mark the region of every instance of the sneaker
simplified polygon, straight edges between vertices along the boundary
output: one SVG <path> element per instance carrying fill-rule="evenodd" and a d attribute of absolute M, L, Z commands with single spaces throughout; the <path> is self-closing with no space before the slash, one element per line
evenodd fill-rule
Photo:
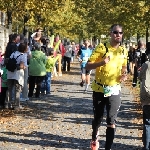
<path fill-rule="evenodd" d="M 19 106 L 14 106 L 14 110 L 18 110 L 17 111 L 25 108 L 21 106 L 21 105 Z"/>
<path fill-rule="evenodd" d="M 84 93 L 87 93 L 88 92 L 88 88 L 85 88 Z"/>
<path fill-rule="evenodd" d="M 39 94 L 44 95 L 45 95 L 45 92 L 42 92 Z"/>
<path fill-rule="evenodd" d="M 91 149 L 92 150 L 98 150 L 99 148 L 99 144 L 98 139 L 99 135 L 99 131 L 98 131 L 96 136 L 96 140 L 95 141 L 91 141 L 90 145 Z"/>
<path fill-rule="evenodd" d="M 32 96 L 31 97 L 29 96 L 28 96 L 30 101 L 31 100 L 35 97 Z"/>
<path fill-rule="evenodd" d="M 91 141 L 90 146 L 91 150 L 98 150 L 99 148 L 99 144 L 98 140 L 94 141 Z"/>
<path fill-rule="evenodd" d="M 80 86 L 83 87 L 84 83 L 82 82 L 81 81 Z"/>
<path fill-rule="evenodd" d="M 8 104 L 5 104 L 5 109 L 8 109 L 9 108 Z"/>
<path fill-rule="evenodd" d="M 96 136 L 97 140 L 99 136 L 99 131 L 98 131 Z"/>
<path fill-rule="evenodd" d="M 136 87 L 136 83 L 132 83 L 132 86 L 135 87 Z"/>
<path fill-rule="evenodd" d="M 84 93 L 87 93 L 89 91 L 85 90 L 84 89 Z"/>
<path fill-rule="evenodd" d="M 13 108 L 12 104 L 8 103 L 6 103 L 4 107 L 6 109 L 12 109 Z"/>
<path fill-rule="evenodd" d="M 35 99 L 41 99 L 43 97 L 39 96 L 35 96 Z"/>
<path fill-rule="evenodd" d="M 28 98 L 20 98 L 20 101 L 28 101 L 30 99 Z"/>
<path fill-rule="evenodd" d="M 30 98 L 25 98 L 26 101 L 30 100 L 28 99 Z"/>
<path fill-rule="evenodd" d="M 51 93 L 46 93 L 46 96 L 51 96 Z"/>

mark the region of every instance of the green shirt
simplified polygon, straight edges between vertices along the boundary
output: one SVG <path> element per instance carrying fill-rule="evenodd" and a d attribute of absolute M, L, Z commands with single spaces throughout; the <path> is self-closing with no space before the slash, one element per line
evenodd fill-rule
<path fill-rule="evenodd" d="M 30 59 L 29 66 L 29 75 L 34 76 L 45 76 L 46 74 L 46 67 L 45 69 L 46 62 L 46 58 L 45 54 L 41 51 L 40 51 L 34 50 L 36 51 L 32 51 L 31 57 L 32 56 Z"/>
<path fill-rule="evenodd" d="M 2 68 L 3 72 L 2 77 L 1 76 L 2 87 L 7 87 L 7 71 L 6 67 L 4 67 Z"/>
<path fill-rule="evenodd" d="M 52 72 L 53 70 L 53 68 L 58 58 L 59 57 L 54 58 L 56 57 L 48 57 L 46 63 L 46 72 Z"/>

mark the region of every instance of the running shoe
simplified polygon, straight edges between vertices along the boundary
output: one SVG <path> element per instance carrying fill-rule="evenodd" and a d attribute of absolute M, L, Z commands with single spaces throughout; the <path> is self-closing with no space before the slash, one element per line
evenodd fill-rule
<path fill-rule="evenodd" d="M 98 140 L 94 141 L 91 141 L 90 145 L 91 149 L 92 150 L 98 150 L 99 148 L 99 144 Z"/>
<path fill-rule="evenodd" d="M 84 83 L 82 82 L 81 81 L 80 86 L 83 87 Z"/>
<path fill-rule="evenodd" d="M 90 144 L 91 150 L 98 150 L 99 148 L 99 144 L 98 139 L 99 135 L 99 131 L 98 131 L 96 136 L 96 140 L 94 141 L 92 140 Z"/>

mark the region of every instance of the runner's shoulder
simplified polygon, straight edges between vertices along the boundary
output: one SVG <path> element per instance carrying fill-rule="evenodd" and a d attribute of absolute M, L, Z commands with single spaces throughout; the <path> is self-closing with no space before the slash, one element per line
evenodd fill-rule
<path fill-rule="evenodd" d="M 106 52 L 106 48 L 103 43 L 99 43 L 94 50 L 97 54 L 98 51 L 98 53 L 102 53 Z"/>

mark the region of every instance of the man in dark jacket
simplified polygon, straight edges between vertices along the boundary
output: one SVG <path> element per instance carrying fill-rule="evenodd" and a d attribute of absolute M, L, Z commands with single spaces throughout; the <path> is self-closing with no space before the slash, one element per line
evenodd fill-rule
<path fill-rule="evenodd" d="M 11 54 L 15 51 L 17 51 L 17 48 L 18 50 L 16 43 L 17 45 L 17 39 L 18 35 L 17 34 L 13 34 L 11 37 L 11 38 L 8 44 L 7 45 L 5 53 L 5 58 L 9 58 Z"/>

